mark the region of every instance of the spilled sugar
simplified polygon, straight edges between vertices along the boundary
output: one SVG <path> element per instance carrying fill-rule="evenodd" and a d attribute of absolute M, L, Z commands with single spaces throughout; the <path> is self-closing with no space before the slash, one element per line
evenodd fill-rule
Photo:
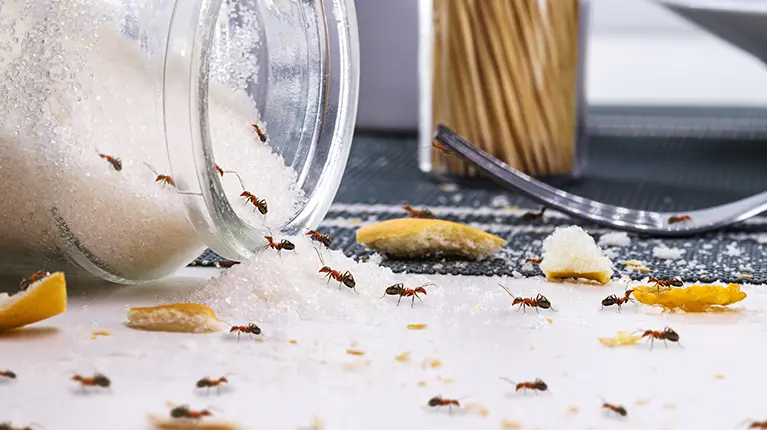
<path fill-rule="evenodd" d="M 662 246 L 658 246 L 653 248 L 653 256 L 657 258 L 669 260 L 677 260 L 681 259 L 683 255 L 686 251 L 684 249 L 676 248 L 670 248 L 664 245 Z"/>
<path fill-rule="evenodd" d="M 627 233 L 623 232 L 612 232 L 601 235 L 599 240 L 598 245 L 603 247 L 608 246 L 626 247 L 630 246 L 631 240 Z"/>
<path fill-rule="evenodd" d="M 203 303 L 213 308 L 221 319 L 229 321 L 256 321 L 270 323 L 286 323 L 298 320 L 364 322 L 375 325 L 380 321 L 390 320 L 393 314 L 403 315 L 394 305 L 399 297 L 391 296 L 381 297 L 386 287 L 402 281 L 408 289 L 429 282 L 427 276 L 396 274 L 389 269 L 370 262 L 358 262 L 336 250 L 329 250 L 305 236 L 288 238 L 296 247 L 296 252 L 266 250 L 253 258 L 227 270 L 201 288 L 170 299 L 168 303 L 186 301 Z M 318 270 L 325 265 L 341 272 L 350 271 L 354 277 L 359 295 L 349 288 L 334 280 L 326 281 Z M 438 287 L 427 286 L 428 298 L 439 297 L 442 293 Z M 410 306 L 410 298 L 403 298 L 399 307 Z M 390 306 L 372 306 L 379 301 L 391 301 Z M 317 254 L 317 248 L 322 256 L 323 264 Z M 416 300 L 416 306 L 421 304 Z"/>

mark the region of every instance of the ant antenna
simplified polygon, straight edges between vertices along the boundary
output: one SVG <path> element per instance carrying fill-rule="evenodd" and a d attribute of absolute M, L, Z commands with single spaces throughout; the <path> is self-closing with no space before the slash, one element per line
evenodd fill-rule
<path fill-rule="evenodd" d="M 244 192 L 245 190 L 244 182 L 241 177 L 237 172 L 230 170 L 225 170 L 224 173 L 231 173 L 235 175 L 238 179 L 243 190 Z"/>
<path fill-rule="evenodd" d="M 322 265 L 325 266 L 326 266 L 322 257 L 319 250 L 314 246 L 312 246 L 315 250 L 320 260 Z"/>
<path fill-rule="evenodd" d="M 143 164 L 145 164 L 155 175 L 159 175 L 148 163 L 144 162 Z"/>
<path fill-rule="evenodd" d="M 513 381 L 506 377 L 500 377 L 500 379 L 505 381 L 513 385 L 516 385 L 516 382 Z"/>
<path fill-rule="evenodd" d="M 516 298 L 514 294 L 506 287 L 500 284 L 497 284 L 502 288 L 514 299 Z"/>
<path fill-rule="evenodd" d="M 425 283 L 420 285 L 419 288 L 421 287 L 430 286 L 438 286 L 438 285 L 432 282 L 427 282 Z"/>
<path fill-rule="evenodd" d="M 32 422 L 28 424 L 28 427 L 33 428 L 45 429 L 45 427 L 40 424 L 35 422 Z"/>

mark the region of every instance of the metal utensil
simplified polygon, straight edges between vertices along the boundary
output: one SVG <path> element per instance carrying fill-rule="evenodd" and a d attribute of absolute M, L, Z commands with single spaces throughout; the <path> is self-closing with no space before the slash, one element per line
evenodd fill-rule
<path fill-rule="evenodd" d="M 434 138 L 445 147 L 473 164 L 502 186 L 512 191 L 520 193 L 536 201 L 574 217 L 619 230 L 659 236 L 683 236 L 715 230 L 737 223 L 757 215 L 767 209 L 767 192 L 720 206 L 682 213 L 654 212 L 626 208 L 602 203 L 571 194 L 536 180 L 479 149 L 444 125 L 438 125 Z M 672 216 L 688 215 L 691 219 L 681 222 L 669 222 Z"/>

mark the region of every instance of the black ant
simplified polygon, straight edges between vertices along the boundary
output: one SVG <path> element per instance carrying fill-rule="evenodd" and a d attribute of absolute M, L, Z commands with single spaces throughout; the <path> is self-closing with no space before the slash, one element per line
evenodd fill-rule
<path fill-rule="evenodd" d="M 111 386 L 111 382 L 109 378 L 97 372 L 94 376 L 90 377 L 84 377 L 80 375 L 74 375 L 70 380 L 80 383 L 80 386 L 83 390 L 87 387 L 95 387 L 108 388 Z"/>
<path fill-rule="evenodd" d="M 333 269 L 325 264 L 323 258 L 319 252 L 315 247 L 315 250 L 323 266 L 319 271 L 319 273 L 325 273 L 324 278 L 327 278 L 328 282 L 332 279 L 337 281 L 342 285 L 354 290 L 358 294 L 359 294 L 356 289 L 356 282 L 352 274 L 348 271 L 342 273 L 338 271 Z"/>
<path fill-rule="evenodd" d="M 23 291 L 27 289 L 30 285 L 40 280 L 50 276 L 50 273 L 44 270 L 41 270 L 33 274 L 28 277 L 22 279 L 20 283 L 20 290 Z"/>
<path fill-rule="evenodd" d="M 399 305 L 402 298 L 405 297 L 412 297 L 411 307 L 414 307 L 414 301 L 417 297 L 421 302 L 422 300 L 417 294 L 422 294 L 426 295 L 428 293 L 424 287 L 430 285 L 435 285 L 431 283 L 426 283 L 414 289 L 406 289 L 403 283 L 397 283 L 386 288 L 384 295 L 380 296 L 383 298 L 387 295 L 400 296 L 397 302 L 397 306 Z"/>
<path fill-rule="evenodd" d="M 652 330 L 644 330 L 641 337 L 649 337 L 650 341 L 650 349 L 652 350 L 655 340 L 663 340 L 667 348 L 668 346 L 668 341 L 674 342 L 682 346 L 677 342 L 679 342 L 680 336 L 672 329 L 666 326 L 662 331 Z"/>
<path fill-rule="evenodd" d="M 513 299 L 512 306 L 519 305 L 518 312 L 520 308 L 526 313 L 526 306 L 534 307 L 538 314 L 538 308 L 545 309 L 549 309 L 554 310 L 551 306 L 550 301 L 543 295 L 539 294 L 534 298 L 528 298 L 516 297 L 509 289 L 504 286 L 499 284 Z"/>
<path fill-rule="evenodd" d="M 0 377 L 6 378 L 9 379 L 15 379 L 18 377 L 17 376 L 14 372 L 9 370 L 4 370 L 6 371 L 0 371 Z"/>
<path fill-rule="evenodd" d="M 408 205 L 405 205 L 401 208 L 411 216 L 415 218 L 433 219 L 437 217 L 433 214 L 430 210 L 425 208 L 421 210 L 417 210 Z"/>
<path fill-rule="evenodd" d="M 542 218 L 547 208 L 546 206 L 542 206 L 537 212 L 530 211 L 523 214 L 521 218 L 521 220 L 526 221 L 530 221 L 537 220 Z"/>
<path fill-rule="evenodd" d="M 633 302 L 635 300 L 630 297 L 633 292 L 633 289 L 627 289 L 625 292 L 623 297 L 620 297 L 615 294 L 609 296 L 602 300 L 601 305 L 602 303 L 602 309 L 613 305 L 617 305 L 619 313 L 621 310 L 622 305 L 630 301 Z"/>
<path fill-rule="evenodd" d="M 328 248 L 330 248 L 332 244 L 332 240 L 329 234 L 322 234 L 314 230 L 306 228 L 307 232 L 306 235 L 309 235 L 312 239 L 321 243 Z"/>
<path fill-rule="evenodd" d="M 239 340 L 241 334 L 247 334 L 251 336 L 256 335 L 262 335 L 262 330 L 256 324 L 250 323 L 246 326 L 241 325 L 237 326 L 232 325 L 229 333 L 237 333 L 237 339 Z"/>
<path fill-rule="evenodd" d="M 209 390 L 212 387 L 216 387 L 218 393 L 220 393 L 220 384 L 225 383 L 230 383 L 226 377 L 221 377 L 217 379 L 203 378 L 196 382 L 196 388 L 205 388 Z"/>
<path fill-rule="evenodd" d="M 531 382 L 523 382 L 517 383 L 505 377 L 501 377 L 501 379 L 515 386 L 515 392 L 519 392 L 521 390 L 532 390 L 537 396 L 537 391 L 548 391 L 548 387 L 546 383 L 542 380 L 538 378 Z"/>

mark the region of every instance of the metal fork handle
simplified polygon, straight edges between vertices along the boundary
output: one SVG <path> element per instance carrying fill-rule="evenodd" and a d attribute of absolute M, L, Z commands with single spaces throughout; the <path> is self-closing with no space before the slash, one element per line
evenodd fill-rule
<path fill-rule="evenodd" d="M 539 181 L 517 170 L 478 148 L 444 125 L 438 125 L 434 138 L 445 147 L 474 165 L 506 189 L 520 193 L 542 204 L 574 217 L 619 230 L 667 237 L 684 236 L 716 230 L 742 221 L 755 216 L 767 209 L 767 192 L 726 204 L 709 208 L 681 213 L 657 212 L 633 209 L 601 203 L 566 192 Z M 692 219 L 684 222 L 669 224 L 669 217 L 674 215 L 689 215 Z"/>

